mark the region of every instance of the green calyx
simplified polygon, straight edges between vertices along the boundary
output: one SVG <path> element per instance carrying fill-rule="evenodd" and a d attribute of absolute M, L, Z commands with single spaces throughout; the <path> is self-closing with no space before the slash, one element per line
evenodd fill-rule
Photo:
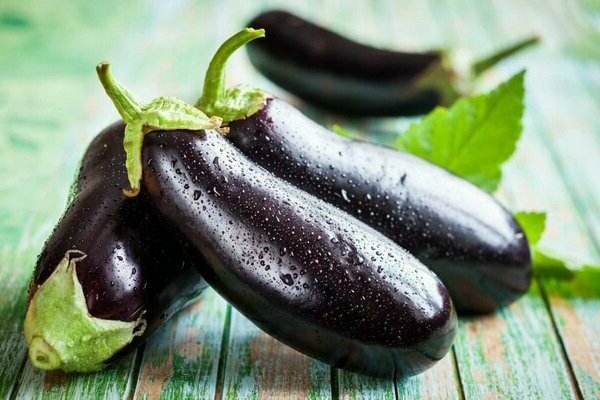
<path fill-rule="evenodd" d="M 433 63 L 424 71 L 420 75 L 413 84 L 412 91 L 419 92 L 426 90 L 431 90 L 440 96 L 439 105 L 444 106 L 450 106 L 457 100 L 464 96 L 472 93 L 478 77 L 500 62 L 530 47 L 539 43 L 539 38 L 534 36 L 519 41 L 509 46 L 504 47 L 485 57 L 473 62 L 466 68 L 461 68 L 455 53 L 447 51 L 440 51 L 440 56 L 438 61 Z"/>
<path fill-rule="evenodd" d="M 216 116 L 210 118 L 201 111 L 175 98 L 167 97 L 159 97 L 147 103 L 142 103 L 130 92 L 116 81 L 112 75 L 109 63 L 101 63 L 96 68 L 100 80 L 106 92 L 114 104 L 126 125 L 124 139 L 124 146 L 126 154 L 126 165 L 130 189 L 124 190 L 125 194 L 131 197 L 135 196 L 139 193 L 142 174 L 142 147 L 144 134 L 158 130 L 177 130 L 181 129 L 194 130 L 215 129 L 220 127 L 222 119 Z"/>
<path fill-rule="evenodd" d="M 246 118 L 262 109 L 270 95 L 260 89 L 243 86 L 238 86 L 228 89 L 225 85 L 225 67 L 228 60 L 235 51 L 252 40 L 265 36 L 265 30 L 259 29 L 246 28 L 227 40 L 217 51 L 210 63 L 205 77 L 203 93 L 195 106 L 210 116 L 220 116 L 224 122 L 230 122 L 234 120 Z"/>
<path fill-rule="evenodd" d="M 46 370 L 61 369 L 67 371 L 89 372 L 101 369 L 106 361 L 145 330 L 146 321 L 140 318 L 136 321 L 128 322 L 95 318 L 89 314 L 82 287 L 76 275 L 76 264 L 87 256 L 82 252 L 74 250 L 67 252 L 51 276 L 38 288 L 30 302 L 25 319 L 24 332 L 29 352 L 29 358 L 35 367 Z"/>
<path fill-rule="evenodd" d="M 416 80 L 413 85 L 412 90 L 417 93 L 427 90 L 431 90 L 440 95 L 440 105 L 447 106 L 452 104 L 462 96 L 456 85 L 456 75 L 451 67 L 447 56 L 444 53 L 438 62 L 432 63 Z"/>

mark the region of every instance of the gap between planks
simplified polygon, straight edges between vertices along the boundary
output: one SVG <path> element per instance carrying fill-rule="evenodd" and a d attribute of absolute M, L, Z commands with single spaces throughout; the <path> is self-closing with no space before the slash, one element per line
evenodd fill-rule
<path fill-rule="evenodd" d="M 214 400 L 222 400 L 224 387 L 227 360 L 229 351 L 230 332 L 231 326 L 231 320 L 232 308 L 230 304 L 227 304 L 226 315 L 224 325 L 223 333 L 221 343 L 221 347 L 219 357 L 217 379 Z"/>

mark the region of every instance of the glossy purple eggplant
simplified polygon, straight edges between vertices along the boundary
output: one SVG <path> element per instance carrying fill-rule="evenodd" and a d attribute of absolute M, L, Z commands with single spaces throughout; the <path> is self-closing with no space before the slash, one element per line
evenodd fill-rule
<path fill-rule="evenodd" d="M 245 43 L 264 35 L 263 31 L 247 29 L 230 38 L 218 51 L 207 69 L 203 95 L 195 105 L 208 114 L 221 116 L 228 125 L 226 137 L 252 161 L 299 188 L 347 212 L 382 233 L 413 254 L 438 275 L 450 291 L 458 311 L 466 313 L 490 312 L 510 303 L 526 292 L 531 280 L 531 257 L 528 243 L 521 228 L 510 213 L 491 196 L 467 181 L 417 157 L 380 146 L 343 138 L 313 122 L 289 104 L 256 88 L 248 87 L 225 88 L 224 71 L 228 56 Z"/>
<path fill-rule="evenodd" d="M 437 274 L 448 288 L 459 312 L 489 312 L 511 303 L 527 291 L 531 280 L 531 260 L 528 243 L 520 227 L 511 214 L 492 197 L 469 182 L 417 157 L 380 146 L 344 138 L 322 127 L 282 100 L 275 98 L 269 100 L 264 108 L 250 117 L 231 122 L 227 138 L 250 159 L 282 178 L 349 213 L 387 236 L 413 254 Z"/>
<path fill-rule="evenodd" d="M 439 105 L 448 105 L 461 96 L 456 84 L 460 75 L 451 68 L 447 53 L 440 51 L 434 51 L 418 53 L 387 50 L 373 47 L 356 42 L 286 11 L 275 10 L 262 13 L 249 22 L 247 26 L 264 29 L 267 33 L 266 39 L 247 44 L 247 49 L 250 60 L 255 67 L 270 80 L 309 103 L 333 112 L 354 116 L 390 116 L 424 114 Z M 477 76 L 501 60 L 537 42 L 537 38 L 529 38 L 473 64 L 473 75 Z"/>
<path fill-rule="evenodd" d="M 136 347 L 172 315 L 198 296 L 207 285 L 198 272 L 203 261 L 201 256 L 185 241 L 173 233 L 172 226 L 149 207 L 143 194 L 133 199 L 126 197 L 121 190 L 128 185 L 123 145 L 124 123 L 117 122 L 104 130 L 91 142 L 83 158 L 80 170 L 74 186 L 74 196 L 39 256 L 30 286 L 28 311 L 25 331 L 30 350 L 30 357 L 35 366 L 45 369 L 62 369 L 70 371 L 87 371 L 101 368 L 108 361 Z M 67 284 L 76 292 L 81 287 L 85 303 L 83 313 L 92 319 L 79 315 L 74 307 L 77 301 L 70 290 L 62 290 L 51 281 L 70 276 L 68 268 L 76 270 L 76 279 Z M 122 329 L 122 335 L 111 336 L 108 331 Z M 89 321 L 95 328 L 82 328 Z M 56 326 L 65 317 L 64 325 Z M 49 290 L 48 285 L 54 285 L 54 291 Z M 64 275 L 60 271 L 65 266 Z"/>
<path fill-rule="evenodd" d="M 146 136 L 143 152 L 143 185 L 154 206 L 169 220 L 178 225 L 182 234 L 208 260 L 201 271 L 205 279 L 236 308 L 269 334 L 300 351 L 334 366 L 369 375 L 389 377 L 414 375 L 430 367 L 448 352 L 456 331 L 456 316 L 447 290 L 435 275 L 412 256 L 390 240 L 353 217 L 280 179 L 253 163 L 216 131 L 173 131 L 151 133 Z"/>

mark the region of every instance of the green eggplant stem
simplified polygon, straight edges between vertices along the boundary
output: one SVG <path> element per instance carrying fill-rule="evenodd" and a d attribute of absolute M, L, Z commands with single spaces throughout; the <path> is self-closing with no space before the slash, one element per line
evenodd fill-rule
<path fill-rule="evenodd" d="M 142 111 L 142 104 L 123 86 L 118 83 L 114 78 L 111 71 L 110 64 L 107 62 L 102 62 L 97 65 L 96 69 L 98 77 L 108 96 L 110 97 L 122 118 L 126 123 L 130 123 L 140 118 Z"/>
<path fill-rule="evenodd" d="M 112 75 L 109 62 L 102 62 L 96 68 L 98 76 L 107 94 L 114 104 L 126 125 L 124 133 L 124 147 L 126 154 L 126 166 L 130 189 L 123 189 L 124 196 L 134 197 L 139 193 L 142 175 L 142 148 L 144 135 L 157 130 L 174 131 L 182 129 L 198 131 L 206 129 L 216 129 L 220 127 L 222 120 L 216 116 L 210 118 L 199 110 L 175 98 L 167 97 L 159 97 L 146 103 L 140 101 L 125 87 L 117 82 Z"/>
<path fill-rule="evenodd" d="M 266 103 L 266 99 L 270 96 L 261 90 L 256 88 L 238 86 L 230 89 L 226 89 L 225 76 L 225 69 L 227 61 L 234 52 L 252 40 L 266 36 L 264 29 L 246 28 L 231 37 L 220 46 L 210 63 L 205 76 L 202 96 L 194 105 L 209 116 L 218 116 L 225 122 L 247 117 L 260 110 Z"/>
<path fill-rule="evenodd" d="M 473 63 L 471 69 L 472 74 L 476 77 L 480 75 L 501 61 L 517 53 L 538 43 L 541 39 L 537 36 L 533 36 L 527 38 L 507 47 L 503 48 L 488 56 Z"/>
<path fill-rule="evenodd" d="M 206 72 L 202 96 L 196 105 L 202 104 L 205 107 L 216 104 L 225 94 L 225 67 L 228 60 L 234 52 L 252 40 L 265 36 L 264 29 L 245 28 L 230 38 L 220 46 L 212 59 Z"/>

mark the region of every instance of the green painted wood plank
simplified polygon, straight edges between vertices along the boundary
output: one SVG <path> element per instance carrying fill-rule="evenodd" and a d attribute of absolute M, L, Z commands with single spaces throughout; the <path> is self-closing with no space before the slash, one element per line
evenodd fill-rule
<path fill-rule="evenodd" d="M 449 354 L 431 369 L 418 376 L 410 378 L 404 381 L 400 381 L 396 382 L 398 397 L 399 400 L 420 399 L 429 399 L 433 400 L 440 399 L 462 399 L 462 389 L 455 363 L 454 348 Z"/>
<path fill-rule="evenodd" d="M 381 379 L 368 377 L 358 374 L 336 369 L 332 372 L 337 375 L 339 398 L 345 400 L 355 400 L 359 399 L 368 400 L 378 400 L 380 399 L 391 400 L 396 398 L 394 383 L 394 379 Z"/>
<path fill-rule="evenodd" d="M 279 342 L 266 334 L 236 310 L 232 309 L 230 333 L 225 370 L 223 393 L 224 399 L 326 399 L 331 397 L 330 370 L 329 366 L 302 354 Z"/>
<path fill-rule="evenodd" d="M 600 394 L 600 347 L 597 339 L 600 332 L 600 297 L 593 298 L 565 283 L 545 281 L 541 283 L 551 307 L 553 316 L 579 387 L 585 398 L 597 398 Z M 519 194 L 525 182 L 522 178 L 523 172 L 518 175 L 512 172 L 512 168 L 507 168 L 507 179 L 511 184 L 509 189 L 514 199 L 513 204 L 515 208 L 526 209 L 545 209 L 549 212 L 547 237 L 541 242 L 545 247 L 556 250 L 560 253 L 569 253 L 587 254 L 588 260 L 599 260 L 598 254 L 586 233 L 583 220 L 578 215 L 565 187 L 556 184 L 556 180 L 545 174 L 536 178 L 536 171 L 543 170 L 540 163 L 531 165 L 531 161 L 525 161 L 520 165 L 528 165 L 527 171 L 531 177 L 527 182 L 533 194 L 525 198 Z M 560 191 L 553 190 L 549 192 L 546 188 L 560 186 Z M 524 155 L 524 159 L 531 160 L 532 158 Z M 537 146 L 543 145 L 537 140 Z M 535 145 L 527 148 L 535 149 Z M 533 157 L 534 161 L 540 157 Z"/>
<path fill-rule="evenodd" d="M 595 117 L 600 106 L 598 94 L 600 90 L 600 69 L 598 65 L 600 58 L 600 48 L 596 43 L 595 52 L 579 50 L 578 47 L 585 47 L 594 35 L 586 31 L 579 34 L 565 37 L 555 51 L 546 53 L 544 65 L 531 80 L 538 112 L 546 127 L 543 134 L 562 172 L 569 190 L 573 192 L 576 206 L 585 219 L 597 246 L 600 247 L 600 177 L 595 172 L 598 168 L 597 158 L 600 153 L 600 122 Z M 555 26 L 573 26 L 572 19 L 567 17 L 576 5 L 559 5 L 551 1 L 550 13 L 556 18 L 537 22 L 538 29 L 551 33 Z M 571 30 L 566 28 L 565 36 Z"/>
<path fill-rule="evenodd" d="M 535 151 L 545 145 L 537 135 L 525 135 L 515 158 L 505 169 L 505 185 L 511 197 L 511 205 L 516 209 L 548 209 L 547 233 L 542 242 L 544 246 L 559 252 L 596 261 L 600 259 L 592 242 L 586 234 L 585 222 L 579 215 L 566 187 L 559 178 L 559 174 L 550 157 L 545 152 Z M 597 398 L 599 393 L 600 377 L 598 373 L 600 352 L 597 339 L 600 322 L 600 299 L 586 296 L 582 297 L 567 284 L 548 281 L 544 281 L 542 286 L 549 299 L 553 316 L 558 328 L 569 359 L 585 398 Z M 540 131 L 547 128 L 533 123 L 528 124 L 529 132 Z M 527 188 L 525 197 L 523 188 Z"/>
<path fill-rule="evenodd" d="M 134 398 L 147 400 L 193 398 L 207 399 L 215 397 L 218 365 L 227 306 L 226 302 L 210 288 L 202 296 L 200 300 L 177 315 L 150 338 L 146 345 Z"/>
<path fill-rule="evenodd" d="M 466 399 L 495 398 L 513 398 L 564 399 L 574 397 L 558 342 L 536 282 L 534 282 L 529 293 L 508 308 L 500 311 L 496 315 L 469 319 L 463 317 L 460 321 L 460 331 L 455 346 L 459 368 Z"/>
<path fill-rule="evenodd" d="M 340 399 L 398 399 L 402 400 L 417 399 L 460 399 L 460 383 L 454 365 L 454 355 L 451 351 L 447 356 L 433 367 L 420 375 L 397 381 L 394 385 L 393 380 L 378 379 L 347 372 L 341 370 L 337 371 L 338 375 L 339 393 Z"/>
<path fill-rule="evenodd" d="M 580 391 L 584 399 L 595 399 L 600 398 L 600 345 L 598 340 L 600 321 L 600 301 L 597 297 L 592 299 L 582 295 L 581 291 L 571 285 L 550 281 L 546 281 L 543 286 L 552 307 L 552 312 L 558 329 L 560 333 Z"/>
<path fill-rule="evenodd" d="M 26 364 L 19 382 L 19 390 L 16 395 L 16 399 L 112 399 L 125 398 L 130 394 L 132 383 L 132 367 L 135 352 L 100 372 L 87 374 L 68 374 L 61 371 L 46 373 L 36 369 L 29 363 Z"/>
<path fill-rule="evenodd" d="M 31 258 L 26 251 L 19 252 L 9 249 L 2 249 L 0 253 L 0 291 L 3 299 L 0 304 L 0 398 L 8 397 L 12 391 L 26 352 L 22 337 L 21 322 L 25 311 L 23 306 L 25 299 L 26 286 L 24 283 L 26 279 L 20 271 L 21 266 L 31 264 Z"/>

